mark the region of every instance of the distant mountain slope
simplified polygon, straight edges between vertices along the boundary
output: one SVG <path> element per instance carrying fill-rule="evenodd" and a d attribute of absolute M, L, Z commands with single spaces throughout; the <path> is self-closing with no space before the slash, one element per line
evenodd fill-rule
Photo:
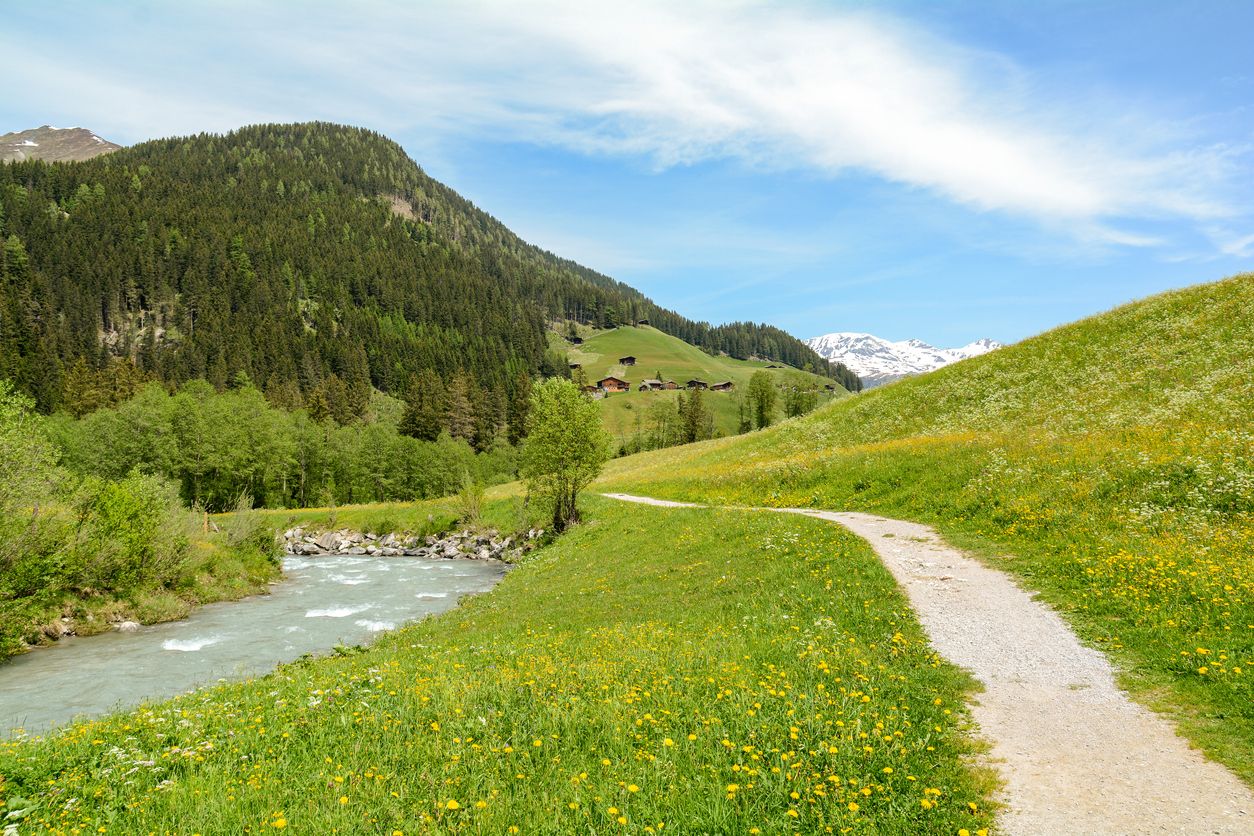
<path fill-rule="evenodd" d="M 869 388 L 911 375 L 931 371 L 961 360 L 980 355 L 1001 347 L 1000 343 L 987 339 L 981 339 L 960 348 L 937 348 L 917 339 L 893 342 L 869 334 L 853 332 L 837 332 L 805 340 L 806 344 L 827 360 L 843 364 L 860 377 L 864 385 Z"/>
<path fill-rule="evenodd" d="M 579 364 L 586 380 L 591 383 L 609 375 L 617 376 L 631 383 L 630 392 L 610 395 L 600 402 L 607 428 L 621 445 L 639 430 L 637 416 L 645 417 L 650 406 L 660 401 L 676 399 L 676 391 L 638 391 L 639 384 L 661 372 L 661 379 L 675 381 L 681 388 L 689 379 L 699 379 L 711 384 L 727 381 L 735 384 L 732 392 L 709 392 L 704 399 L 714 419 L 714 430 L 729 436 L 737 431 L 738 419 L 737 404 L 753 372 L 765 370 L 778 382 L 813 387 L 820 392 L 819 401 L 845 396 L 846 390 L 838 382 L 784 365 L 761 360 L 745 360 L 708 354 L 681 340 L 647 326 L 612 329 L 590 336 L 580 345 L 570 347 L 567 353 L 568 361 Z M 635 357 L 635 365 L 623 366 L 618 360 L 627 356 Z M 824 388 L 828 384 L 836 387 L 830 392 Z"/>
<path fill-rule="evenodd" d="M 47 125 L 37 128 L 0 135 L 0 162 L 20 161 L 37 159 L 52 162 L 85 160 L 120 149 L 120 145 L 110 142 L 83 128 L 57 128 Z"/>
<path fill-rule="evenodd" d="M 602 327 L 648 318 L 661 329 L 712 352 L 768 357 L 834 375 L 828 363 L 795 338 L 771 326 L 741 323 L 712 327 L 658 307 L 633 288 L 528 244 L 446 186 L 428 177 L 397 144 L 371 131 L 322 123 L 253 126 L 227 134 L 155 140 L 65 168 L 27 159 L 0 167 L 0 238 L 5 239 L 0 311 L 0 377 L 12 377 L 48 411 L 81 399 L 85 381 L 98 383 L 111 357 L 131 360 L 145 374 L 173 384 L 201 376 L 222 387 L 242 372 L 285 404 L 296 404 L 321 387 L 335 400 L 343 387 L 359 402 L 372 387 L 400 394 L 417 372 L 434 371 L 443 381 L 466 374 L 484 395 L 478 409 L 494 421 L 518 376 L 558 370 L 546 357 L 546 321 L 573 318 Z"/>

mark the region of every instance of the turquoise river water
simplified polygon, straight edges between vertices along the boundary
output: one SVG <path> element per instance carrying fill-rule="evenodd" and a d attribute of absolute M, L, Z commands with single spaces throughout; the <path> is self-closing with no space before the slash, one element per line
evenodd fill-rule
<path fill-rule="evenodd" d="M 280 663 L 311 653 L 327 652 L 337 644 L 358 644 L 405 622 L 450 609 L 461 595 L 490 590 L 504 574 L 504 565 L 493 561 L 335 555 L 315 557 L 287 557 L 284 561 L 285 581 L 273 586 L 271 594 L 204 606 L 186 620 L 143 627 L 137 632 L 64 639 L 54 645 L 0 663 L 0 739 L 19 729 L 28 734 L 40 734 L 77 717 L 90 717 L 185 692 L 204 685 L 266 673 Z"/>

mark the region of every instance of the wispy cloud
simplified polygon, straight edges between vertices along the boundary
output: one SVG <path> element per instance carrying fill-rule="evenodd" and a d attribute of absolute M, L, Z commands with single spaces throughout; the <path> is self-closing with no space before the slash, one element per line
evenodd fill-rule
<path fill-rule="evenodd" d="M 752 2 L 602 4 L 549 0 L 530 4 L 462 3 L 435 13 L 404 13 L 389 4 L 376 5 L 380 19 L 401 14 L 406 22 L 380 41 L 370 26 L 355 34 L 372 39 L 382 56 L 357 77 L 405 79 L 404 66 L 427 68 L 404 81 L 381 82 L 387 93 L 403 106 L 428 106 L 464 129 L 505 129 L 536 142 L 558 144 L 588 153 L 645 154 L 660 168 L 716 158 L 739 158 L 753 165 L 813 169 L 833 176 L 852 169 L 931 191 L 978 210 L 1004 211 L 1051 221 L 1075 221 L 1086 237 L 1143 247 L 1147 237 L 1116 228 L 1119 220 L 1151 217 L 1219 218 L 1232 210 L 1217 188 L 1229 171 L 1232 148 L 1152 146 L 1164 133 L 1130 112 L 1109 117 L 1105 135 L 1098 115 L 1079 104 L 1061 105 L 1047 88 L 1002 57 L 946 44 L 892 18 L 794 5 L 782 9 Z"/>
<path fill-rule="evenodd" d="M 137 23 L 135 50 L 113 52 L 104 64 L 72 56 L 49 57 L 38 45 L 10 52 L 27 95 L 76 104 L 95 125 L 114 123 L 130 132 L 216 129 L 258 119 L 328 118 L 441 138 L 499 136 L 595 154 L 635 155 L 660 168 L 730 158 L 752 166 L 807 170 L 833 177 L 852 171 L 866 173 L 981 211 L 1007 213 L 1065 229 L 1081 241 L 1149 248 L 1161 241 L 1136 229 L 1140 220 L 1168 218 L 1207 223 L 1239 212 L 1223 189 L 1241 149 L 1189 145 L 1136 113 L 1098 114 L 1071 90 L 1065 97 L 1005 58 L 937 39 L 896 18 L 806 4 L 778 7 L 738 0 L 622 3 L 551 0 L 524 3 L 472 1 L 419 4 L 379 0 L 342 7 L 319 3 L 257 7 L 226 1 L 163 21 L 159 15 Z"/>

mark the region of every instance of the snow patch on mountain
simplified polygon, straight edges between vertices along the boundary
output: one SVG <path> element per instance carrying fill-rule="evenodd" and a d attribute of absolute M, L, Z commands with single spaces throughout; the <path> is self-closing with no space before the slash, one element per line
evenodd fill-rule
<path fill-rule="evenodd" d="M 917 339 L 890 341 L 870 334 L 853 332 L 838 332 L 806 340 L 806 344 L 826 359 L 842 363 L 862 379 L 864 387 L 868 388 L 890 382 L 910 375 L 928 372 L 961 360 L 984 354 L 1002 346 L 998 342 L 988 339 L 980 339 L 959 348 L 938 348 Z"/>

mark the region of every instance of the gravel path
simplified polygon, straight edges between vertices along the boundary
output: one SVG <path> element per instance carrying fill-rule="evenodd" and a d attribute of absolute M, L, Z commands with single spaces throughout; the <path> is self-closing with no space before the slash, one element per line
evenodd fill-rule
<path fill-rule="evenodd" d="M 1009 577 L 945 545 L 930 527 L 861 513 L 792 509 L 757 509 L 799 514 L 836 522 L 867 540 L 903 588 L 934 646 L 945 658 L 969 671 L 985 686 L 973 706 L 973 716 L 992 748 L 991 757 L 1005 784 L 998 830 L 1007 834 L 1254 834 L 1254 793 L 1226 769 L 1189 747 L 1168 721 L 1133 702 L 1115 684 L 1112 667 L 1103 654 L 1084 646 L 1057 614 L 1018 587 Z M 705 507 L 621 494 L 606 494 L 611 498 L 667 507 Z"/>

